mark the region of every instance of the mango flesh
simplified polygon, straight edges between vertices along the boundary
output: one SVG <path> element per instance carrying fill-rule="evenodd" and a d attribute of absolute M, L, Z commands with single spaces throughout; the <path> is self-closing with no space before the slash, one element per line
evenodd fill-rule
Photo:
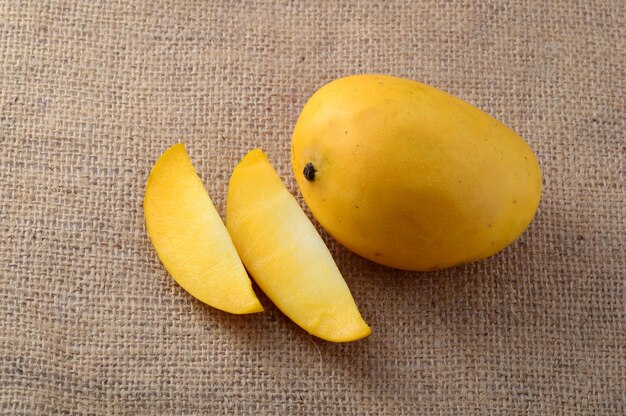
<path fill-rule="evenodd" d="M 243 314 L 259 312 L 263 309 L 252 289 L 252 285 L 221 218 L 195 170 L 183 144 L 176 144 L 169 149 L 159 158 L 148 179 L 144 201 L 144 209 L 147 231 L 161 261 L 175 281 L 197 299 L 220 310 L 236 314 Z"/>
<path fill-rule="evenodd" d="M 280 310 L 301 327 L 311 334 L 329 341 L 342 342 L 357 340 L 370 334 L 371 330 L 361 316 L 349 289 L 325 244 L 310 221 L 297 202 L 287 189 L 263 152 L 257 149 L 246 155 L 233 171 L 228 190 L 226 224 L 243 262 L 255 281 Z"/>
<path fill-rule="evenodd" d="M 501 250 L 519 237 L 532 220 L 539 204 L 542 185 L 541 172 L 536 158 L 527 143 L 510 128 L 473 106 L 436 88 L 411 80 L 382 75 L 357 75 L 336 80 L 319 89 L 305 105 L 294 129 L 292 140 L 292 167 L 303 197 L 317 220 L 334 238 L 351 250 L 372 261 L 395 268 L 419 271 L 435 270 L 488 257 Z"/>

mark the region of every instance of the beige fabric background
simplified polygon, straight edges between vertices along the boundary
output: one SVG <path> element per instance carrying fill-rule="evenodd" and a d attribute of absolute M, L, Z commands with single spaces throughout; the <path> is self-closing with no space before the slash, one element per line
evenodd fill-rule
<path fill-rule="evenodd" d="M 81 414 L 456 415 L 617 415 L 626 413 L 625 228 L 625 22 L 623 1 L 415 2 L 208 2 L 203 0 L 113 1 L 0 0 L 0 410 L 5 414 Z M 364 72 L 382 72 L 424 81 L 464 98 L 516 129 L 535 149 L 545 173 L 545 193 L 536 219 L 520 240 L 493 258 L 468 266 L 427 274 L 394 271 L 360 259 L 323 235 L 374 333 L 368 340 L 338 346 L 306 335 L 260 295 L 267 312 L 253 316 L 232 316 L 204 306 L 180 289 L 164 271 L 145 233 L 142 206 L 145 180 L 155 160 L 169 145 L 183 140 L 222 215 L 228 178 L 236 162 L 251 148 L 263 147 L 292 191 L 297 193 L 289 162 L 290 133 L 300 109 L 315 89 L 338 76 Z"/>

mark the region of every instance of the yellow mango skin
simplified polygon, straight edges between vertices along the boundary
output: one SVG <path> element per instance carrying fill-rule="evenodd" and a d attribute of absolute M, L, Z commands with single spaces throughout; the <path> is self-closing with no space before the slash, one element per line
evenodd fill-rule
<path fill-rule="evenodd" d="M 170 148 L 159 158 L 148 178 L 144 200 L 144 209 L 147 231 L 162 263 L 176 282 L 197 299 L 220 310 L 236 314 L 243 314 L 261 312 L 263 308 L 254 293 L 251 282 L 239 257 L 222 220 L 196 172 L 183 144 L 176 144 Z"/>
<path fill-rule="evenodd" d="M 353 341 L 367 336 L 372 332 L 361 316 L 349 289 L 324 242 L 296 200 L 287 189 L 263 152 L 257 148 L 246 155 L 233 171 L 229 185 L 226 213 L 226 224 L 243 262 L 255 281 L 280 310 L 298 325 L 311 334 L 328 341 L 339 342 Z"/>
<path fill-rule="evenodd" d="M 418 271 L 435 270 L 485 258 L 501 250 L 519 237 L 532 220 L 539 204 L 542 187 L 541 170 L 534 154 L 526 142 L 512 130 L 494 118 L 471 105 L 438 89 L 415 81 L 384 75 L 355 75 L 335 80 L 318 90 L 304 106 L 294 130 L 292 140 L 292 165 L 297 182 L 307 204 L 318 221 L 340 243 L 365 258 L 390 267 Z M 303 172 L 309 162 L 315 168 L 314 180 L 308 180 Z"/>

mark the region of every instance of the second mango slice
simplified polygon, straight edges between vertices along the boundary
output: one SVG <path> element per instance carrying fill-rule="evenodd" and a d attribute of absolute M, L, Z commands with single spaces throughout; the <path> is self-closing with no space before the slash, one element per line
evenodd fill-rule
<path fill-rule="evenodd" d="M 328 341 L 341 342 L 353 341 L 368 336 L 371 332 L 370 328 L 362 318 L 349 289 L 324 242 L 296 200 L 287 189 L 263 152 L 257 148 L 245 156 L 235 169 L 230 180 L 226 211 L 226 225 L 241 259 L 255 281 L 280 310 L 301 327 L 311 334 Z"/>

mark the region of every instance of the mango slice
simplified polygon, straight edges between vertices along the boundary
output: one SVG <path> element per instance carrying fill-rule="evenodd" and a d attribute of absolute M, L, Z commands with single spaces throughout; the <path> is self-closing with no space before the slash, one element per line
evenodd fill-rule
<path fill-rule="evenodd" d="M 161 261 L 174 280 L 195 298 L 218 309 L 235 314 L 242 314 L 259 312 L 263 309 L 253 290 L 252 285 L 221 218 L 196 172 L 183 144 L 176 144 L 167 150 L 156 163 L 148 179 L 144 201 L 144 209 L 147 231 Z"/>
<path fill-rule="evenodd" d="M 226 212 L 226 224 L 240 257 L 255 281 L 280 310 L 301 327 L 311 334 L 328 341 L 339 342 L 353 341 L 367 336 L 372 332 L 360 314 L 349 289 L 324 242 L 296 200 L 287 189 L 263 152 L 257 148 L 245 156 L 235 169 L 230 179 Z"/>

